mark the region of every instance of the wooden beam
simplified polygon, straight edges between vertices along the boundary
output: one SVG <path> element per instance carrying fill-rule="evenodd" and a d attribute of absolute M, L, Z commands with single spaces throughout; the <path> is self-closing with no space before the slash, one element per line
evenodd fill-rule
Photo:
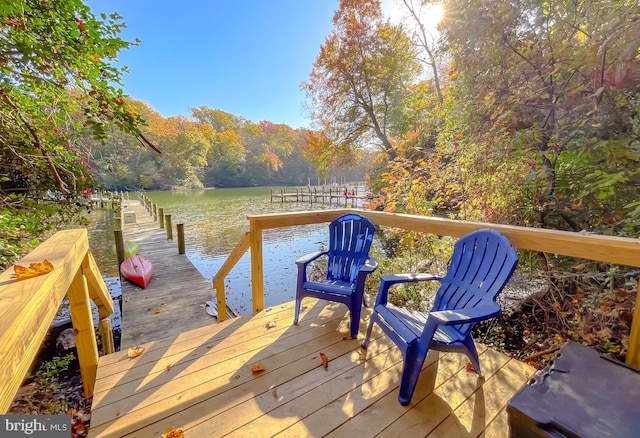
<path fill-rule="evenodd" d="M 29 279 L 19 281 L 15 280 L 13 267 L 0 273 L 0 412 L 5 413 L 9 407 L 19 387 L 30 368 L 34 357 L 40 349 L 45 336 L 71 283 L 79 270 L 84 257 L 89 248 L 86 228 L 58 232 L 16 263 L 27 267 L 30 263 L 41 262 L 45 259 L 52 263 L 54 270 L 50 273 Z"/>
<path fill-rule="evenodd" d="M 109 316 L 115 311 L 113 300 L 95 262 L 91 252 L 88 252 L 82 264 L 82 272 L 87 282 L 89 295 L 97 307 L 100 319 L 99 332 L 101 336 L 103 354 L 109 354 L 115 351 L 114 339 Z"/>
<path fill-rule="evenodd" d="M 98 308 L 100 319 L 106 318 L 115 311 L 113 300 L 104 281 L 100 273 L 94 258 L 90 251 L 88 252 L 82 264 L 82 272 L 86 279 L 88 284 L 89 294 L 91 298 Z"/>
<path fill-rule="evenodd" d="M 213 280 L 214 285 L 219 282 L 224 280 L 224 279 L 230 272 L 237 263 L 251 246 L 250 233 L 246 231 L 243 235 L 216 274 L 214 275 Z"/>
<path fill-rule="evenodd" d="M 478 228 L 489 228 L 497 230 L 506 236 L 517 249 L 538 251 L 628 266 L 640 267 L 640 240 L 636 239 L 619 237 L 536 228 L 453 220 L 442 218 L 411 215 L 356 209 L 336 209 L 334 210 L 311 211 L 262 215 L 251 215 L 247 217 L 251 224 L 261 229 L 277 228 L 289 226 L 328 222 L 343 214 L 351 212 L 360 214 L 376 225 L 419 231 L 444 236 L 461 237 Z"/>
<path fill-rule="evenodd" d="M 227 319 L 226 304 L 226 299 L 224 282 L 225 278 L 250 247 L 250 233 L 246 232 L 241 238 L 218 271 L 214 276 L 212 280 L 213 287 L 216 291 L 218 308 L 218 320 L 223 321 Z"/>
<path fill-rule="evenodd" d="M 628 346 L 628 350 L 626 359 L 626 363 L 636 368 L 640 368 L 640 279 L 638 279 L 637 287 L 636 302 L 633 315 Z"/>
<path fill-rule="evenodd" d="M 84 397 L 92 397 L 97 373 L 98 352 L 88 289 L 87 282 L 81 270 L 78 270 L 68 291 L 70 311 L 74 331 L 80 369 L 84 390 Z"/>
<path fill-rule="evenodd" d="M 255 313 L 264 309 L 264 286 L 263 263 L 262 232 L 262 228 L 259 227 L 256 222 L 250 222 L 250 236 L 251 258 L 252 297 L 253 312 Z"/>

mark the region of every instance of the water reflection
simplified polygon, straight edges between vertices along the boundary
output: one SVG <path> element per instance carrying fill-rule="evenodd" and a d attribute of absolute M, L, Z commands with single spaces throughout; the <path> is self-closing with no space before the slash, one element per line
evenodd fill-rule
<path fill-rule="evenodd" d="M 89 246 L 103 277 L 118 277 L 119 273 L 116 255 L 112 248 L 114 244 L 114 210 L 108 210 L 94 209 L 87 216 L 90 222 L 87 226 L 89 241 Z"/>

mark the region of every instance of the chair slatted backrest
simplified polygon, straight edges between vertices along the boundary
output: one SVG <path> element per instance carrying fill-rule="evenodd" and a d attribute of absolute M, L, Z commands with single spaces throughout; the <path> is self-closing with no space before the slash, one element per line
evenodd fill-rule
<path fill-rule="evenodd" d="M 518 260 L 517 254 L 506 237 L 494 230 L 488 229 L 481 229 L 470 233 L 457 241 L 455 245 L 450 265 L 437 293 L 433 310 L 450 310 L 474 307 L 491 302 L 496 302 L 496 298 L 515 270 Z M 455 328 L 466 334 L 473 324 L 465 324 Z"/>
<path fill-rule="evenodd" d="M 329 240 L 328 261 L 328 272 L 327 279 L 334 281 L 342 281 L 351 283 L 355 282 L 360 267 L 366 262 L 373 238 L 375 229 L 372 223 L 362 216 L 355 214 L 347 214 L 338 218 L 329 224 L 329 228 L 330 236 Z"/>

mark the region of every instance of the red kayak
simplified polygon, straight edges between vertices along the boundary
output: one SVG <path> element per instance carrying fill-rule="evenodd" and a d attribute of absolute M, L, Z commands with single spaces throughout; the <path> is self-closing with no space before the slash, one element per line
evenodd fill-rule
<path fill-rule="evenodd" d="M 127 279 L 143 288 L 145 288 L 149 282 L 153 274 L 153 266 L 149 260 L 143 257 L 136 255 L 131 255 L 122 262 L 120 266 L 121 274 Z"/>

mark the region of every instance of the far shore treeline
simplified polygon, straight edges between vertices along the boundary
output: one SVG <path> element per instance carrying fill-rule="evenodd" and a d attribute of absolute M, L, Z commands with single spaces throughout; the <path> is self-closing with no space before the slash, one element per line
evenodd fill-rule
<path fill-rule="evenodd" d="M 266 121 L 254 122 L 217 109 L 211 109 L 204 106 L 192 109 L 190 115 L 165 118 L 147 104 L 129 98 L 128 107 L 145 120 L 145 126 L 141 127 L 143 134 L 161 153 L 155 151 L 139 141 L 135 136 L 120 131 L 114 127 L 110 128 L 106 142 L 94 139 L 86 133 L 80 140 L 85 149 L 91 151 L 87 157 L 91 168 L 91 174 L 101 187 L 119 190 L 159 190 L 178 187 L 186 189 L 199 189 L 207 187 L 297 186 L 315 184 L 329 176 L 333 180 L 362 181 L 365 175 L 364 160 L 345 169 L 334 168 L 326 175 L 319 175 L 315 165 L 305 157 L 306 138 L 308 131 Z"/>

